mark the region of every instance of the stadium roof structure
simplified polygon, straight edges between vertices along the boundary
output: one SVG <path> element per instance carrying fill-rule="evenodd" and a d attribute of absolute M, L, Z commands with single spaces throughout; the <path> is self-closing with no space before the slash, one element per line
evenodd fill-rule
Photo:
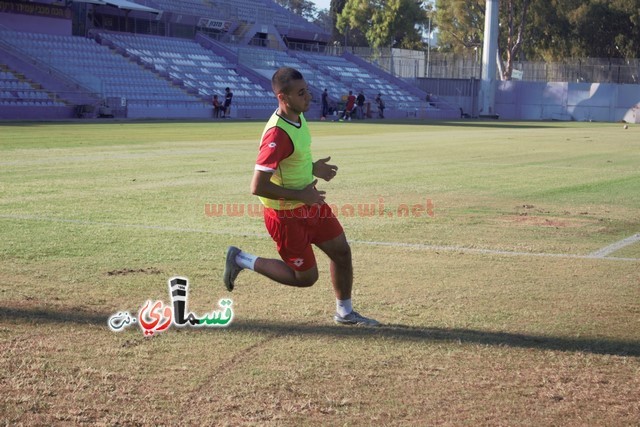
<path fill-rule="evenodd" d="M 162 12 L 162 11 L 135 3 L 127 0 L 72 0 L 73 2 L 78 3 L 87 3 L 99 5 L 108 5 L 116 7 L 120 9 L 126 10 L 130 10 L 146 12 L 158 14 Z"/>
<path fill-rule="evenodd" d="M 87 3 L 100 5 L 104 5 L 106 4 L 104 1 L 100 0 L 71 0 L 66 3 L 67 7 L 68 5 L 69 7 L 70 3 Z"/>

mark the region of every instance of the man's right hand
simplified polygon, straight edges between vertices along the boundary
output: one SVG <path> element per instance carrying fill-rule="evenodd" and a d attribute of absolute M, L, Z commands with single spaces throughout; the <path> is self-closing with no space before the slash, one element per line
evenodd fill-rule
<path fill-rule="evenodd" d="M 316 204 L 323 204 L 325 199 L 326 191 L 320 191 L 315 188 L 318 180 L 316 179 L 311 183 L 303 189 L 300 192 L 299 200 L 309 206 Z"/>

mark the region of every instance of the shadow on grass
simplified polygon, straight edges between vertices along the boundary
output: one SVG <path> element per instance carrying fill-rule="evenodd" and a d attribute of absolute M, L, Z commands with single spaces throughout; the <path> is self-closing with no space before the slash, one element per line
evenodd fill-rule
<path fill-rule="evenodd" d="M 571 352 L 580 352 L 606 355 L 640 357 L 640 342 L 608 339 L 557 337 L 505 332 L 498 332 L 456 328 L 452 329 L 409 326 L 398 324 L 390 324 L 375 328 L 341 326 L 330 324 L 289 323 L 260 320 L 237 320 L 229 326 L 228 331 L 234 333 L 247 333 L 271 335 L 275 338 L 291 336 L 320 336 L 340 338 L 377 339 L 421 342 L 456 342 L 462 344 L 470 344 Z M 112 313 L 89 312 L 85 310 L 75 310 L 10 308 L 0 307 L 0 321 L 9 323 L 52 324 L 60 323 L 102 325 L 107 329 L 107 322 Z"/>
<path fill-rule="evenodd" d="M 238 321 L 229 327 L 237 331 L 245 331 L 255 333 L 268 333 L 280 336 L 326 336 L 330 337 L 376 339 L 380 338 L 403 341 L 446 342 L 457 342 L 463 344 L 472 344 L 573 352 L 580 352 L 609 355 L 640 357 L 640 342 L 607 339 L 554 337 L 503 332 L 497 332 L 467 329 L 455 329 L 420 327 L 402 325 L 398 324 L 390 324 L 375 328 L 355 327 L 332 325 L 311 325 L 273 322 L 269 321 Z"/>
<path fill-rule="evenodd" d="M 63 324 L 67 323 L 74 324 L 89 324 L 93 325 L 102 324 L 107 325 L 107 320 L 113 313 L 107 314 L 95 311 L 90 312 L 85 309 L 73 310 L 68 309 L 40 308 L 9 308 L 0 306 L 0 322 L 24 324 L 54 324 L 58 323 Z"/>

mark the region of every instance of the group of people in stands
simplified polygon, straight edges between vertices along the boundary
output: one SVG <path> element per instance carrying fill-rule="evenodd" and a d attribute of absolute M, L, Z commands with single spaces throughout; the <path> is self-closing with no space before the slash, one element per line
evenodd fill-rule
<path fill-rule="evenodd" d="M 213 103 L 213 118 L 223 118 L 230 117 L 230 111 L 232 102 L 233 94 L 230 88 L 226 86 L 225 91 L 225 98 L 223 102 L 219 99 L 217 94 L 213 96 L 212 105 Z"/>
<path fill-rule="evenodd" d="M 365 104 L 366 98 L 361 90 L 356 97 L 350 89 L 348 96 L 342 97 L 345 102 L 344 108 L 341 115 L 334 120 L 347 121 L 351 121 L 355 113 L 355 119 L 364 119 L 367 114 L 365 114 Z M 326 88 L 322 95 L 322 111 L 321 120 L 325 120 L 328 115 L 333 112 L 330 106 L 328 92 Z M 377 106 L 378 118 L 384 118 L 384 113 L 385 105 L 382 96 L 379 92 L 375 99 L 375 103 Z"/>
<path fill-rule="evenodd" d="M 357 96 L 353 95 L 353 91 L 349 91 L 349 94 L 345 97 L 346 101 L 344 109 L 341 116 L 335 120 L 342 120 L 351 121 L 353 114 L 358 119 L 365 119 L 365 104 L 366 98 L 361 90 Z M 233 94 L 230 88 L 226 86 L 224 102 L 220 100 L 217 94 L 214 95 L 212 101 L 214 118 L 223 118 L 230 117 L 230 111 L 232 102 Z M 328 115 L 332 113 L 335 109 L 330 106 L 328 92 L 326 88 L 322 94 L 322 111 L 321 120 L 325 120 Z M 378 118 L 384 118 L 384 113 L 385 105 L 382 96 L 379 92 L 375 99 L 375 103 L 377 106 Z"/>

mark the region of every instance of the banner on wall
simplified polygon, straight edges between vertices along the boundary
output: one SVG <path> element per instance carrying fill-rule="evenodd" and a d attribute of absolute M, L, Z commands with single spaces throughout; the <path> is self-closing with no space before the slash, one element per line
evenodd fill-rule
<path fill-rule="evenodd" d="M 200 18 L 198 22 L 199 27 L 211 29 L 223 31 L 227 32 L 230 27 L 231 23 L 227 21 L 213 19 L 205 18 Z"/>
<path fill-rule="evenodd" d="M 71 10 L 67 8 L 55 5 L 28 2 L 19 0 L 10 1 L 0 0 L 0 13 L 7 13 L 20 14 L 52 18 L 71 19 Z"/>

